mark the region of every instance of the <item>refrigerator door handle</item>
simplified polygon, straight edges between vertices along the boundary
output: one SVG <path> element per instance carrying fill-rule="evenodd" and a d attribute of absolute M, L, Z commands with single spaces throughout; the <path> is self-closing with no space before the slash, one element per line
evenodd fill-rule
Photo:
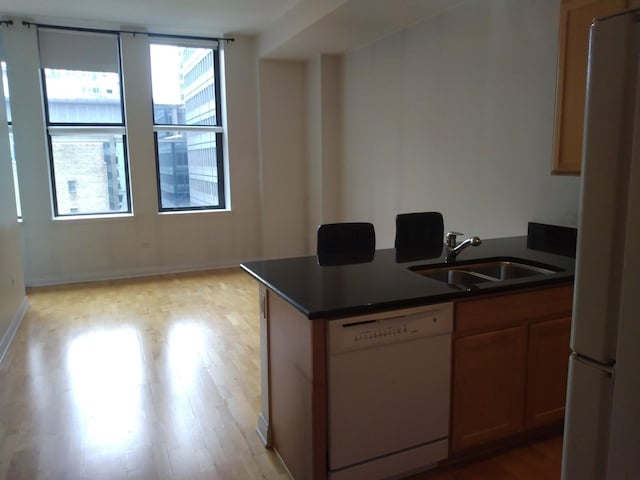
<path fill-rule="evenodd" d="M 606 363 L 602 363 L 594 360 L 586 356 L 582 355 L 577 352 L 571 352 L 570 358 L 597 369 L 605 373 L 605 374 L 613 379 L 615 374 L 615 360 L 611 360 Z"/>

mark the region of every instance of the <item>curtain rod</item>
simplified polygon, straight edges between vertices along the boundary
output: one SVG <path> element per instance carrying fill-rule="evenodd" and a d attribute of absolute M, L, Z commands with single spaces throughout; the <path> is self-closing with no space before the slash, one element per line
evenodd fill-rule
<path fill-rule="evenodd" d="M 236 38 L 230 37 L 209 37 L 193 36 L 170 34 L 164 34 L 141 31 L 129 30 L 115 30 L 75 27 L 56 25 L 44 24 L 22 21 L 22 24 L 28 27 L 34 26 L 38 28 L 43 28 L 85 32 L 115 34 L 126 33 L 136 35 L 146 35 L 149 37 L 157 37 L 178 39 L 191 40 L 219 41 L 230 42 L 234 42 Z M 2 23 L 13 24 L 13 21 L 9 20 L 7 21 L 2 21 Z"/>
<path fill-rule="evenodd" d="M 13 20 L 0 20 L 0 25 L 4 25 L 9 26 L 13 25 Z"/>

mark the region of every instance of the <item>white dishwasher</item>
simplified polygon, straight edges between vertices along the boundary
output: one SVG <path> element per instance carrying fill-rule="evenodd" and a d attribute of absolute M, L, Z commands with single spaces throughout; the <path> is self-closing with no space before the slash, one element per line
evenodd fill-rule
<path fill-rule="evenodd" d="M 333 480 L 374 480 L 398 477 L 429 468 L 448 456 L 449 404 L 450 392 L 451 336 L 453 324 L 453 303 L 448 303 L 329 321 L 328 329 L 328 414 L 329 478 Z"/>

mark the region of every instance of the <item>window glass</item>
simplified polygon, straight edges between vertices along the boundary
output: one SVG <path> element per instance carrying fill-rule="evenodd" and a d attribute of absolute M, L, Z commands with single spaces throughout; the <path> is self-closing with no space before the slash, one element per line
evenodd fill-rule
<path fill-rule="evenodd" d="M 173 210 L 216 209 L 225 208 L 222 145 L 224 132 L 219 115 L 220 103 L 218 65 L 219 57 L 216 48 L 161 44 L 150 44 L 154 124 L 156 143 L 160 207 L 162 211 Z"/>
<path fill-rule="evenodd" d="M 122 105 L 120 90 L 120 78 L 118 73 L 108 72 L 92 72 L 48 68 L 44 70 L 47 96 L 48 119 L 50 124 L 123 124 Z"/>
<path fill-rule="evenodd" d="M 7 66 L 5 61 L 1 61 L 0 66 L 2 73 L 2 80 L 6 113 L 7 117 L 7 121 L 11 124 L 12 120 L 10 102 L 10 97 L 8 85 L 7 70 Z"/>
<path fill-rule="evenodd" d="M 213 48 L 198 48 L 161 44 L 152 44 L 150 48 L 153 91 L 154 115 L 154 123 L 162 125 L 219 125 L 216 115 L 217 110 L 216 105 L 216 75 L 214 61 L 218 54 Z"/>
<path fill-rule="evenodd" d="M 51 134 L 51 149 L 53 168 L 55 172 L 55 189 L 58 215 L 91 214 L 110 212 L 127 212 L 129 203 L 126 185 L 126 176 L 123 136 L 118 134 Z"/>
<path fill-rule="evenodd" d="M 161 200 L 164 208 L 198 207 L 207 207 L 220 204 L 218 188 L 218 176 L 215 132 L 171 131 L 157 133 L 158 167 L 160 184 Z"/>
<path fill-rule="evenodd" d="M 2 61 L 0 65 L 2 76 L 2 82 L 8 126 L 11 157 L 11 161 L 15 194 L 17 217 L 22 218 L 21 204 L 20 199 L 17 172 L 17 163 L 16 165 L 13 137 L 12 121 L 10 103 L 6 65 L 6 62 Z"/>

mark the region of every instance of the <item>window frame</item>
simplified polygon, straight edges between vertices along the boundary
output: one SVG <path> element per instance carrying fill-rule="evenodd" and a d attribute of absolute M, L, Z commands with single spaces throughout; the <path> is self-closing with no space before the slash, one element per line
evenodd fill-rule
<path fill-rule="evenodd" d="M 120 62 L 118 69 L 118 76 L 120 88 L 119 102 L 121 122 L 82 122 L 50 122 L 49 99 L 47 90 L 46 71 L 49 67 L 40 67 L 42 99 L 44 108 L 49 166 L 53 213 L 54 217 L 60 219 L 90 217 L 104 217 L 128 215 L 132 214 L 132 191 L 130 178 L 125 107 L 125 98 L 123 84 L 123 74 Z M 78 212 L 60 213 L 58 206 L 58 193 L 56 185 L 55 167 L 53 147 L 53 137 L 57 134 L 76 134 L 80 136 L 90 134 L 120 135 L 122 139 L 124 176 L 125 188 L 127 192 L 126 199 L 126 209 L 117 211 L 89 212 L 84 213 Z M 121 47 L 120 38 L 116 35 L 117 55 L 121 63 Z"/>
<path fill-rule="evenodd" d="M 185 40 L 178 40 L 171 38 L 154 37 L 149 39 L 149 56 L 152 45 L 166 45 L 187 48 L 206 48 L 212 51 L 213 72 L 215 107 L 215 125 L 200 125 L 156 123 L 155 112 L 155 103 L 153 99 L 153 80 L 151 80 L 152 96 L 151 94 L 152 120 L 156 173 L 156 184 L 159 213 L 183 213 L 203 211 L 223 211 L 228 209 L 225 163 L 225 145 L 226 128 L 223 118 L 224 109 L 222 104 L 221 67 L 220 42 Z M 177 207 L 163 207 L 162 201 L 161 178 L 158 133 L 167 131 L 184 132 L 211 132 L 215 135 L 216 155 L 217 183 L 218 205 L 189 206 Z"/>

